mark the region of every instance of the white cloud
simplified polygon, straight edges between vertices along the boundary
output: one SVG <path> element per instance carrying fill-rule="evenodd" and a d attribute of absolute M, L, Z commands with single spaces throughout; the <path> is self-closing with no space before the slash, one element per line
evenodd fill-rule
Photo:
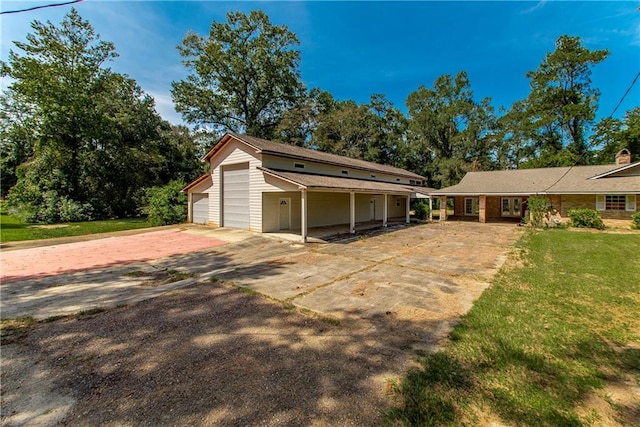
<path fill-rule="evenodd" d="M 154 98 L 157 112 L 164 119 L 173 124 L 182 125 L 186 124 L 182 119 L 182 115 L 175 111 L 174 105 L 171 96 L 168 92 L 150 91 L 145 91 L 146 93 Z"/>
<path fill-rule="evenodd" d="M 521 13 L 524 14 L 532 13 L 533 12 L 544 7 L 548 2 L 548 0 L 540 0 L 537 4 L 529 8 L 522 11 Z"/>

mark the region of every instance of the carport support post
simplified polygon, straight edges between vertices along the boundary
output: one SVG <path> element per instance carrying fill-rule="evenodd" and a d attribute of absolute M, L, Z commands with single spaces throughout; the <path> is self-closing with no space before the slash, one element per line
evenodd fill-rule
<path fill-rule="evenodd" d="M 306 189 L 302 189 L 301 192 L 301 234 L 302 242 L 305 243 L 307 242 L 307 194 Z"/>
<path fill-rule="evenodd" d="M 387 202 L 387 196 L 386 192 L 383 196 L 383 227 L 387 227 L 387 217 L 388 213 Z"/>
<path fill-rule="evenodd" d="M 429 221 L 432 221 L 433 219 L 433 211 L 432 198 L 430 197 L 428 198 L 429 202 Z"/>
<path fill-rule="evenodd" d="M 447 196 L 440 196 L 440 221 L 445 221 L 447 218 Z"/>
<path fill-rule="evenodd" d="M 355 194 L 354 192 L 350 192 L 350 232 L 351 234 L 355 234 Z"/>
<path fill-rule="evenodd" d="M 406 223 L 409 224 L 410 222 L 410 196 L 409 194 L 406 198 Z"/>

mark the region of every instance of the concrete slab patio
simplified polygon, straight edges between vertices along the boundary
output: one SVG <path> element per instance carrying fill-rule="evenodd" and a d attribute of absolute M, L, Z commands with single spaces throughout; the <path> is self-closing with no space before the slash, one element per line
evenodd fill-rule
<path fill-rule="evenodd" d="M 84 310 L 113 307 L 155 297 L 168 291 L 213 279 L 231 283 L 313 312 L 342 319 L 370 319 L 389 316 L 410 320 L 426 315 L 435 318 L 456 317 L 468 310 L 471 304 L 486 287 L 520 232 L 514 225 L 461 223 L 433 223 L 419 226 L 399 226 L 393 230 L 346 243 L 319 243 L 303 245 L 238 230 L 187 227 L 183 229 L 141 234 L 136 237 L 140 260 L 120 254 L 118 259 L 106 258 L 100 268 L 53 275 L 52 268 L 35 279 L 19 280 L 18 274 L 9 274 L 10 281 L 1 285 L 0 311 L 5 319 L 31 315 L 38 319 L 75 313 Z M 81 254 L 89 242 L 81 242 L 74 246 L 44 248 L 52 258 L 74 253 L 72 262 L 83 263 Z M 149 277 L 160 271 L 177 271 L 189 274 L 189 278 L 171 283 L 149 286 Z M 39 249 L 8 252 L 13 262 L 27 264 L 38 257 L 31 252 Z M 154 253 L 163 254 L 152 243 L 164 238 L 167 248 L 182 254 L 148 260 Z M 113 239 L 92 241 L 93 246 L 113 245 Z M 127 243 L 135 236 L 126 236 L 120 241 Z M 151 249 L 144 251 L 146 238 Z M 40 262 L 40 269 L 46 269 L 46 262 Z"/>

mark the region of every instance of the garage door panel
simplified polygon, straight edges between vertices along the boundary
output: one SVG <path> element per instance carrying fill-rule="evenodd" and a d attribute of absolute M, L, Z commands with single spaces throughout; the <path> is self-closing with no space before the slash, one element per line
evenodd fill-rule
<path fill-rule="evenodd" d="M 208 194 L 204 193 L 192 193 L 192 222 L 200 224 L 207 224 L 208 222 L 209 205 Z"/>
<path fill-rule="evenodd" d="M 223 170 L 223 226 L 230 227 L 248 229 L 250 224 L 249 207 L 249 171 L 248 164 L 243 165 L 232 165 L 228 170 L 226 166 Z"/>

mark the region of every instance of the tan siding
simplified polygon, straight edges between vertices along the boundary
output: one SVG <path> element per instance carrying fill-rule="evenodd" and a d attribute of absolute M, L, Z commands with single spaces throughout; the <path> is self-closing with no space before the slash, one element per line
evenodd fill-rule
<path fill-rule="evenodd" d="M 301 194 L 298 190 L 297 192 L 288 192 L 266 193 L 262 194 L 263 213 L 262 222 L 262 232 L 279 232 L 279 208 L 278 202 L 280 197 L 291 198 L 291 230 L 299 230 L 301 227 Z"/>
<path fill-rule="evenodd" d="M 410 182 L 409 178 L 375 172 L 365 171 L 357 169 L 330 165 L 308 161 L 297 160 L 293 159 L 269 155 L 263 155 L 263 166 L 267 168 L 294 172 L 318 174 L 332 176 L 345 177 L 385 182 L 409 184 Z M 301 163 L 305 165 L 304 169 L 294 168 L 294 163 Z M 349 175 L 343 175 L 342 171 L 347 170 Z M 370 176 L 374 174 L 375 178 Z M 397 178 L 401 179 L 398 182 Z"/>
<path fill-rule="evenodd" d="M 349 223 L 350 219 L 350 214 L 349 210 L 350 204 L 349 193 L 315 192 L 308 192 L 308 227 L 316 227 Z"/>
<path fill-rule="evenodd" d="M 204 180 L 204 181 L 200 183 L 188 190 L 189 193 L 207 193 L 210 191 L 211 187 L 211 182 L 207 179 Z"/>

